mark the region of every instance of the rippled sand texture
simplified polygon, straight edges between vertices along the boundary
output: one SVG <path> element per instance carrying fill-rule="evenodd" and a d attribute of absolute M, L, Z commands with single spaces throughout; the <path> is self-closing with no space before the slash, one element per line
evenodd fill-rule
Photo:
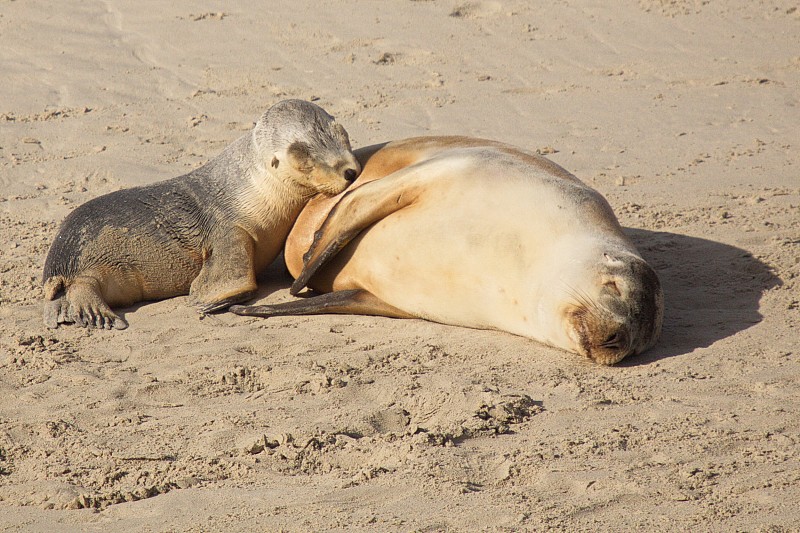
<path fill-rule="evenodd" d="M 31 531 L 318 531 L 641 530 L 786 531 L 800 529 L 800 155 L 800 10 L 789 0 L 700 0 L 564 1 L 326 1 L 190 3 L 0 0 L 0 464 L 0 529 Z M 541 151 L 603 193 L 663 279 L 667 305 L 663 339 L 653 351 L 610 369 L 505 333 L 460 329 L 424 322 L 348 316 L 252 319 L 225 314 L 200 318 L 183 297 L 124 310 L 126 331 L 46 330 L 41 321 L 40 275 L 46 252 L 61 220 L 79 204 L 104 193 L 182 174 L 216 155 L 273 103 L 288 96 L 313 100 L 339 118 L 357 146 L 414 135 L 462 134 L 486 137 Z M 289 282 L 281 264 L 265 273 L 259 302 L 285 301 Z"/>

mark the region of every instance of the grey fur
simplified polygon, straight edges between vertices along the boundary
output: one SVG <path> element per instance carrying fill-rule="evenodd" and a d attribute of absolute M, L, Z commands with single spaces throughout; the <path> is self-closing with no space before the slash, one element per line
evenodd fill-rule
<path fill-rule="evenodd" d="M 319 192 L 334 194 L 341 192 L 361 169 L 351 151 L 346 131 L 318 105 L 298 100 L 286 100 L 271 107 L 259 120 L 253 130 L 232 143 L 219 156 L 186 175 L 150 185 L 117 191 L 94 199 L 78 207 L 64 221 L 44 263 L 43 281 L 46 300 L 43 319 L 48 326 L 55 327 L 60 323 L 75 322 L 88 327 L 123 328 L 128 324 L 110 309 L 114 306 L 125 306 L 140 301 L 190 294 L 204 312 L 218 310 L 247 298 L 255 288 L 255 271 L 268 265 L 277 256 L 297 215 L 310 197 Z"/>

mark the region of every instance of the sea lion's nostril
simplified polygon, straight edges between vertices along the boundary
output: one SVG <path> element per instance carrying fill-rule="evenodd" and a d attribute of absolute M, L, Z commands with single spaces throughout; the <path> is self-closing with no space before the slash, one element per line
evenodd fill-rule
<path fill-rule="evenodd" d="M 357 176 L 357 171 L 353 169 L 346 169 L 344 173 L 344 177 L 347 181 L 351 182 L 355 180 Z"/>
<path fill-rule="evenodd" d="M 624 333 L 617 331 L 607 337 L 601 345 L 603 347 L 609 349 L 619 349 L 625 346 L 626 340 Z"/>

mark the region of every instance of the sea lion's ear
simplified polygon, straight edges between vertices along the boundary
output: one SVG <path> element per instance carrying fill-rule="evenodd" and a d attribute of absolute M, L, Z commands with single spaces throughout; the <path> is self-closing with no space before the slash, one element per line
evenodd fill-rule
<path fill-rule="evenodd" d="M 333 131 L 341 142 L 349 149 L 351 149 L 351 146 L 348 134 L 344 127 L 337 123 L 334 123 L 332 127 Z"/>
<path fill-rule="evenodd" d="M 294 168 L 306 171 L 313 167 L 313 164 L 310 147 L 305 143 L 299 141 L 295 141 L 288 146 L 287 153 L 289 161 Z"/>

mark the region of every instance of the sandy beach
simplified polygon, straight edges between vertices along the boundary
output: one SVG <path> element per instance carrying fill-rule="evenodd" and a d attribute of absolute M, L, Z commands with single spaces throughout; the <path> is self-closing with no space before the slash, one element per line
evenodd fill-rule
<path fill-rule="evenodd" d="M 571 0 L 543 3 L 520 0 L 339 0 L 164 2 L 0 0 L 0 307 L 0 531 L 209 531 L 799 531 L 800 523 L 800 5 L 790 0 Z M 609 368 L 507 333 L 451 327 L 424 321 L 354 316 L 247 318 L 225 313 L 201 317 L 184 296 L 125 309 L 126 331 L 98 331 L 69 326 L 49 330 L 42 322 L 41 266 L 63 217 L 86 201 L 112 191 L 178 176 L 203 164 L 251 128 L 266 108 L 287 97 L 311 100 L 339 119 L 356 147 L 411 136 L 457 134 L 495 139 L 544 154 L 602 193 L 643 254 L 660 275 L 667 301 L 662 339 L 654 349 Z M 286 302 L 291 280 L 280 261 L 263 273 L 257 302 Z"/>

